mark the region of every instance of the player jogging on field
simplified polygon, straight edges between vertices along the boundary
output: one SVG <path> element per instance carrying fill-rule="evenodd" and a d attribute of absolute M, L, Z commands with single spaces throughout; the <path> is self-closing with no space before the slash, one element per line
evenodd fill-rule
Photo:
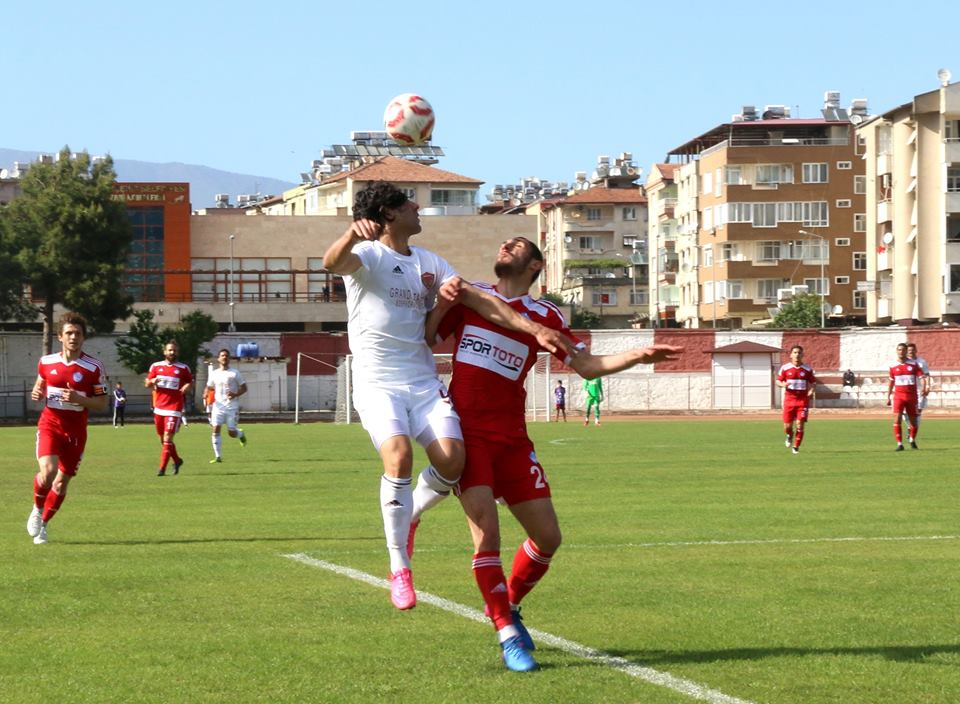
<path fill-rule="evenodd" d="M 61 352 L 43 356 L 38 363 L 38 375 L 30 396 L 34 401 L 47 400 L 38 422 L 36 454 L 39 468 L 34 480 L 34 504 L 27 522 L 27 531 L 36 545 L 48 543 L 47 526 L 62 505 L 70 482 L 78 471 L 86 443 L 89 411 L 103 412 L 109 404 L 108 390 L 103 367 L 100 361 L 81 351 L 86 335 L 86 320 L 76 312 L 66 312 L 58 320 L 58 339 L 61 345 Z"/>
<path fill-rule="evenodd" d="M 213 391 L 213 400 L 210 411 L 210 423 L 213 429 L 211 439 L 215 457 L 210 463 L 218 463 L 222 462 L 221 449 L 221 426 L 226 424 L 229 436 L 233 438 L 238 438 L 241 446 L 246 447 L 247 439 L 243 430 L 238 428 L 239 406 L 238 398 L 247 392 L 247 384 L 238 370 L 230 368 L 230 357 L 228 349 L 220 349 L 217 356 L 218 368 L 210 372 L 206 385 L 206 391 Z"/>
<path fill-rule="evenodd" d="M 804 435 L 804 428 L 809 416 L 809 409 L 815 394 L 816 378 L 811 367 L 803 363 L 804 349 L 799 345 L 794 345 L 790 351 L 791 361 L 781 366 L 777 378 L 777 385 L 784 389 L 782 405 L 782 416 L 786 437 L 785 446 L 791 449 L 793 454 L 798 454 Z"/>
<path fill-rule="evenodd" d="M 472 534 L 475 552 L 472 563 L 474 575 L 500 640 L 505 665 L 511 670 L 526 671 L 538 667 L 530 652 L 535 647 L 519 617 L 519 605 L 547 571 L 562 539 L 546 475 L 526 431 L 524 378 L 535 363 L 541 345 L 531 336 L 506 330 L 485 320 L 464 306 L 443 301 L 428 318 L 427 333 L 441 339 L 454 334 L 456 342 L 450 395 L 460 416 L 466 444 L 466 465 L 457 491 Z M 501 299 L 527 318 L 573 338 L 559 309 L 549 301 L 532 299 L 527 293 L 543 267 L 543 257 L 538 248 L 526 238 L 516 237 L 501 244 L 496 261 L 497 285 L 474 284 Z M 573 337 L 576 349 L 571 356 L 563 350 L 553 353 L 583 377 L 595 378 L 638 365 L 668 359 L 683 349 L 661 344 L 606 356 L 594 356 L 584 349 L 584 344 Z M 529 536 L 515 553 L 509 580 L 505 578 L 500 556 L 500 533 L 496 499 L 501 497 Z M 417 506 L 416 519 L 425 507 Z"/>
<path fill-rule="evenodd" d="M 464 448 L 458 417 L 437 374 L 434 359 L 424 337 L 425 315 L 434 305 L 442 285 L 459 283 L 457 274 L 444 258 L 408 243 L 421 229 L 418 205 L 392 184 L 376 181 L 357 193 L 353 207 L 354 223 L 325 251 L 324 268 L 344 277 L 347 295 L 349 344 L 353 357 L 353 403 L 381 458 L 384 469 L 380 487 L 380 501 L 390 565 L 391 600 L 398 609 L 412 608 L 416 603 L 407 545 L 414 499 L 411 480 L 413 456 L 411 437 L 423 446 L 431 464 L 418 477 L 417 491 L 428 491 L 429 496 L 448 494 L 460 478 L 464 460 Z M 540 335 L 550 350 L 563 342 L 558 335 L 519 316 L 505 304 L 464 284 L 464 302 L 483 311 L 484 315 L 517 329 Z"/>
<path fill-rule="evenodd" d="M 924 381 L 921 392 L 918 398 L 917 408 L 916 423 L 919 428 L 923 410 L 927 407 L 930 388 L 932 379 L 927 361 L 918 355 L 917 346 L 915 343 L 907 343 L 907 358 L 915 362 L 920 368 L 923 374 Z"/>
<path fill-rule="evenodd" d="M 172 459 L 174 464 L 174 475 L 178 474 L 184 462 L 177 452 L 174 437 L 180 427 L 184 406 L 184 398 L 193 386 L 193 377 L 188 366 L 177 360 L 178 352 L 178 344 L 172 340 L 164 344 L 164 360 L 152 364 L 143 385 L 154 391 L 154 417 L 156 430 L 161 439 L 162 445 L 159 470 L 156 476 L 165 476 L 168 462 Z"/>
<path fill-rule="evenodd" d="M 589 425 L 591 409 L 595 408 L 595 423 L 598 427 L 601 423 L 600 416 L 600 405 L 603 399 L 603 388 L 601 378 L 585 378 L 583 384 L 586 400 L 586 404 L 584 426 Z"/>
<path fill-rule="evenodd" d="M 563 421 L 567 422 L 566 411 L 566 389 L 563 385 L 562 381 L 558 379 L 557 384 L 554 390 L 555 404 L 556 422 L 559 422 L 561 414 L 563 417 Z"/>
<path fill-rule="evenodd" d="M 917 420 L 918 385 L 922 385 L 926 391 L 926 380 L 920 367 L 915 361 L 907 358 L 907 343 L 899 343 L 897 347 L 897 362 L 890 367 L 887 400 L 887 405 L 892 405 L 894 417 L 894 435 L 897 442 L 896 451 L 903 451 L 901 418 L 905 415 L 908 422 L 909 433 L 908 440 L 912 449 L 918 449 L 916 438 L 918 429 Z"/>

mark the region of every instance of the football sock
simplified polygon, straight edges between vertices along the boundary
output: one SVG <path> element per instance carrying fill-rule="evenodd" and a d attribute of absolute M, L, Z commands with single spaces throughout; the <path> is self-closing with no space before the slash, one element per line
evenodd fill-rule
<path fill-rule="evenodd" d="M 39 472 L 35 475 L 34 482 L 34 504 L 36 508 L 43 510 L 46 498 L 50 490 L 42 486 L 40 474 Z"/>
<path fill-rule="evenodd" d="M 901 425 L 898 420 L 893 426 L 895 438 L 898 444 L 902 444 L 902 430 Z"/>
<path fill-rule="evenodd" d="M 389 553 L 391 574 L 410 566 L 406 545 L 410 527 L 413 502 L 411 483 L 411 478 L 394 478 L 383 475 L 381 479 L 380 498 L 387 549 Z"/>
<path fill-rule="evenodd" d="M 176 464 L 181 464 L 182 461 L 177 451 L 175 443 L 171 441 L 169 450 L 170 456 Z"/>
<path fill-rule="evenodd" d="M 917 436 L 918 426 L 918 422 L 912 419 L 908 422 L 908 426 L 909 438 L 912 443 Z"/>
<path fill-rule="evenodd" d="M 217 458 L 221 457 L 221 453 L 222 441 L 220 434 L 213 434 L 211 436 L 214 453 Z"/>
<path fill-rule="evenodd" d="M 496 630 L 500 632 L 508 626 L 512 627 L 512 618 L 506 582 L 499 551 L 486 551 L 474 554 L 472 564 L 473 573 L 490 617 Z"/>
<path fill-rule="evenodd" d="M 802 442 L 804 435 L 804 431 L 797 429 L 795 436 L 794 447 L 799 448 Z"/>
<path fill-rule="evenodd" d="M 518 549 L 513 561 L 508 588 L 509 603 L 518 605 L 527 593 L 531 591 L 548 570 L 553 554 L 548 554 L 539 550 L 532 540 L 528 538 Z"/>
<path fill-rule="evenodd" d="M 237 429 L 237 439 L 241 441 L 245 439 L 245 435 L 242 429 Z"/>
<path fill-rule="evenodd" d="M 418 521 L 423 512 L 431 508 L 449 496 L 451 490 L 456 486 L 457 480 L 451 481 L 439 474 L 431 464 L 420 473 L 413 494 L 413 511 L 411 517 L 412 522 Z"/>
<path fill-rule="evenodd" d="M 51 489 L 51 490 L 46 497 L 42 517 L 42 522 L 47 523 L 57 512 L 65 499 L 66 493 L 60 494 Z"/>
<path fill-rule="evenodd" d="M 160 460 L 160 469 L 165 470 L 169 461 L 171 455 L 170 450 L 170 443 L 163 442 Z"/>

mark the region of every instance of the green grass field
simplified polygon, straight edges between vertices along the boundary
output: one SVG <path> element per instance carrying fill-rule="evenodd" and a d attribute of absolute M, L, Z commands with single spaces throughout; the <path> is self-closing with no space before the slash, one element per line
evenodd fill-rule
<path fill-rule="evenodd" d="M 611 667 L 610 662 L 541 641 L 537 654 L 543 670 L 521 675 L 502 669 L 492 627 L 423 602 L 411 612 L 396 612 L 383 589 L 283 556 L 297 553 L 383 578 L 387 568 L 378 503 L 379 462 L 359 425 L 248 425 L 249 447 L 225 441 L 224 464 L 210 465 L 209 429 L 196 422 L 177 436 L 186 463 L 179 477 L 155 477 L 159 448 L 152 426 L 92 427 L 84 464 L 50 530 L 50 545 L 34 546 L 25 531 L 35 467 L 33 428 L 0 428 L 0 701 L 22 704 L 58 702 L 641 702 L 657 704 L 697 701 L 775 703 L 954 703 L 960 698 L 960 606 L 958 422 L 929 418 L 921 429 L 919 452 L 895 453 L 887 417 L 858 420 L 814 419 L 798 457 L 785 450 L 779 423 L 772 420 L 667 420 L 531 426 L 551 483 L 566 539 L 548 574 L 523 605 L 527 626 L 705 689 L 686 694 Z M 482 610 L 470 569 L 470 538 L 457 504 L 451 499 L 426 516 L 418 536 L 414 568 L 417 590 Z M 504 512 L 504 563 L 508 565 L 521 535 Z"/>

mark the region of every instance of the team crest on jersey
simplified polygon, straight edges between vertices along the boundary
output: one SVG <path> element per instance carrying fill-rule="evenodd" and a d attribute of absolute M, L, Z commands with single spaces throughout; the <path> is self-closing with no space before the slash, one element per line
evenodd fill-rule
<path fill-rule="evenodd" d="M 421 280 L 424 285 L 427 289 L 432 289 L 434 285 L 435 281 L 435 275 L 431 272 L 425 272 L 421 274 Z"/>
<path fill-rule="evenodd" d="M 51 371 L 51 375 L 58 375 L 58 373 L 57 369 L 52 369 Z"/>
<path fill-rule="evenodd" d="M 83 375 L 79 371 L 74 373 L 72 376 L 73 381 L 78 383 L 82 381 L 83 379 Z"/>

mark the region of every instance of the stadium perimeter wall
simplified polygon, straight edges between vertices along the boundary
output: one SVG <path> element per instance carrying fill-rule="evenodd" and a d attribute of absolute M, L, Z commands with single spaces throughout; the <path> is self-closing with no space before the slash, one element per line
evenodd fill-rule
<path fill-rule="evenodd" d="M 819 407 L 885 406 L 887 370 L 894 360 L 896 344 L 903 341 L 915 342 L 934 375 L 930 408 L 960 408 L 960 328 L 891 327 L 841 330 L 734 331 L 705 329 L 601 330 L 576 332 L 596 354 L 611 354 L 656 343 L 683 345 L 684 351 L 677 360 L 627 370 L 604 380 L 606 412 L 668 411 L 707 411 L 713 409 L 713 356 L 716 349 L 743 342 L 752 342 L 781 350 L 770 355 L 772 373 L 789 358 L 789 348 L 796 343 L 805 347 L 807 361 L 821 378 L 835 379 L 849 368 L 859 376 L 855 393 L 844 392 L 837 382 L 828 387 L 839 396 L 820 394 Z M 349 352 L 348 338 L 342 333 L 231 333 L 219 335 L 206 346 L 214 353 L 223 346 L 235 354 L 239 343 L 257 342 L 260 357 L 237 363 L 247 378 L 250 391 L 243 404 L 244 411 L 292 411 L 297 389 L 296 366 L 298 353 L 303 353 L 300 386 L 301 410 L 332 410 L 336 403 L 337 384 L 336 369 Z M 0 388 L 16 395 L 33 384 L 41 348 L 41 336 L 37 333 L 1 333 L 0 338 Z M 121 366 L 115 348 L 117 334 L 88 339 L 84 349 L 104 362 L 111 381 L 122 380 L 131 398 L 130 412 L 148 409 L 142 378 Z M 582 382 L 577 375 L 554 360 L 549 370 L 528 393 L 536 394 L 539 406 L 551 405 L 548 394 L 560 378 L 568 388 L 568 404 L 571 409 L 583 408 Z M 206 369 L 194 364 L 199 386 L 206 380 Z"/>

